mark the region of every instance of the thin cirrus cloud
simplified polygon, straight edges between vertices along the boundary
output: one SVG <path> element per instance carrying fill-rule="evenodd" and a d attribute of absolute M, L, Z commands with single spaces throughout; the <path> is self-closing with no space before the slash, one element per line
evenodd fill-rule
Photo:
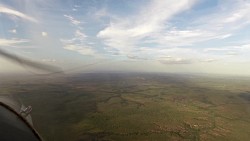
<path fill-rule="evenodd" d="M 231 46 L 219 47 L 207 48 L 203 49 L 203 52 L 225 52 L 229 51 L 227 52 L 232 51 L 232 52 L 235 51 L 246 51 L 250 50 L 250 43 L 246 43 L 248 44 L 243 44 Z"/>
<path fill-rule="evenodd" d="M 250 52 L 250 43 L 246 43 L 242 44 L 229 46 L 219 47 L 207 48 L 203 50 L 203 53 L 206 54 L 212 55 L 218 58 L 231 58 L 230 61 L 234 61 L 235 62 L 239 61 L 239 60 L 244 62 L 245 61 L 250 60 L 249 56 Z M 217 56 L 215 55 L 218 54 Z M 247 63 L 246 65 L 248 65 Z"/>
<path fill-rule="evenodd" d="M 243 2 L 235 2 L 233 7 L 230 6 L 226 6 L 229 4 L 222 3 L 219 9 L 211 14 L 206 16 L 202 16 L 198 18 L 193 22 L 193 24 L 197 25 L 188 27 L 192 29 L 192 31 L 199 30 L 204 32 L 201 35 L 193 36 L 197 39 L 194 39 L 193 43 L 200 41 L 214 39 L 224 39 L 232 36 L 236 30 L 242 29 L 250 23 L 250 17 L 248 13 L 250 12 L 250 4 L 249 2 L 245 2 L 241 1 Z"/>
<path fill-rule="evenodd" d="M 1 39 L 0 37 L 0 46 L 4 46 L 7 47 L 5 46 L 10 47 L 20 45 L 20 44 L 29 42 L 29 40 L 25 39 Z"/>
<path fill-rule="evenodd" d="M 181 58 L 167 58 L 165 59 L 159 60 L 160 63 L 169 65 L 170 64 L 189 64 L 193 63 L 192 60 Z"/>
<path fill-rule="evenodd" d="M 163 44 L 167 44 L 172 42 L 170 41 L 176 41 L 173 43 L 180 41 L 182 46 L 185 45 L 192 45 L 199 42 L 215 39 L 224 39 L 232 36 L 236 30 L 240 29 L 244 27 L 248 24 L 249 24 L 250 18 L 249 14 L 250 10 L 250 6 L 248 3 L 242 2 L 238 2 L 240 3 L 235 3 L 235 5 L 233 9 L 229 7 L 223 9 L 226 9 L 224 10 L 220 10 L 216 11 L 212 14 L 206 16 L 202 16 L 193 21 L 193 23 L 189 26 L 185 28 L 189 28 L 189 30 L 179 30 L 175 31 L 175 29 L 173 34 L 168 34 L 174 31 L 171 31 L 165 32 L 164 36 L 159 35 L 158 41 L 162 43 Z M 179 34 L 183 32 L 185 34 Z M 224 4 L 223 2 L 222 5 Z"/>
<path fill-rule="evenodd" d="M 191 22 L 191 26 L 188 26 L 189 30 L 185 33 L 185 29 L 184 32 L 185 34 L 179 34 L 177 33 L 179 32 L 183 32 L 183 30 L 179 30 L 175 31 L 177 34 L 176 33 L 172 34 L 169 34 L 165 36 L 159 36 L 158 41 L 162 41 L 163 44 L 167 44 L 172 41 L 182 41 L 182 45 L 192 45 L 199 42 L 206 41 L 214 39 L 225 39 L 230 37 L 233 36 L 234 32 L 247 26 L 250 22 L 250 17 L 248 13 L 250 12 L 250 3 L 248 2 L 236 2 L 233 7 L 229 6 L 226 6 L 229 4 L 221 3 L 220 9 L 209 15 L 199 17 L 193 21 Z M 170 31 L 166 33 L 170 33 L 174 31 L 171 31 Z M 172 35 L 176 35 L 175 39 Z M 167 40 L 170 38 L 172 40 Z"/>
<path fill-rule="evenodd" d="M 165 27 L 164 23 L 176 14 L 177 14 L 188 9 L 193 5 L 195 1 L 191 0 L 185 0 L 177 2 L 173 0 L 169 1 L 160 1 L 156 0 L 151 2 L 148 6 L 146 6 L 139 11 L 138 15 L 120 19 L 115 21 L 111 21 L 110 25 L 104 29 L 100 31 L 97 35 L 98 38 L 103 39 L 104 44 L 119 51 L 121 53 L 125 54 L 133 50 L 142 39 L 147 37 L 151 38 L 154 33 L 162 31 Z"/>
<path fill-rule="evenodd" d="M 76 29 L 73 38 L 69 39 L 61 39 L 60 41 L 62 42 L 63 46 L 64 49 L 72 51 L 77 52 L 80 54 L 88 56 L 96 56 L 96 51 L 89 45 L 87 40 L 88 36 L 84 34 L 81 30 L 82 29 L 80 25 L 79 25 L 81 22 L 77 20 L 73 17 L 68 15 L 64 15 L 75 27 Z"/>
<path fill-rule="evenodd" d="M 64 17 L 66 17 L 69 21 L 70 19 L 70 22 L 74 25 L 78 26 L 78 25 L 82 23 L 78 20 L 77 20 L 73 17 L 69 15 L 66 15 L 65 13 Z"/>
<path fill-rule="evenodd" d="M 74 37 L 70 39 L 61 39 L 62 44 L 64 49 L 77 52 L 83 55 L 88 55 L 93 56 L 97 53 L 92 49 L 93 48 L 88 45 L 86 40 L 87 36 L 79 30 L 76 30 L 74 34 Z"/>
<path fill-rule="evenodd" d="M 80 53 L 80 54 L 90 56 L 97 56 L 97 53 L 91 45 L 87 40 L 88 36 L 86 35 L 81 31 L 82 27 L 79 25 L 81 22 L 77 20 L 72 16 L 66 15 L 64 15 L 74 26 L 76 28 L 73 37 L 70 39 L 60 39 L 61 43 L 62 41 L 63 47 L 64 49 Z"/>
<path fill-rule="evenodd" d="M 46 32 L 41 32 L 41 35 L 44 37 L 48 36 L 48 33 Z"/>
<path fill-rule="evenodd" d="M 210 58 L 209 59 L 201 60 L 200 62 L 210 63 L 213 62 L 217 62 L 218 60 L 219 59 Z"/>
<path fill-rule="evenodd" d="M 87 46 L 80 45 L 74 44 L 66 44 L 65 46 L 64 44 L 64 49 L 74 51 L 79 53 L 83 55 L 91 56 L 95 56 L 96 54 L 96 52 L 91 48 Z"/>
<path fill-rule="evenodd" d="M 9 15 L 18 17 L 25 20 L 29 20 L 27 21 L 38 23 L 38 21 L 34 18 L 23 13 L 13 9 L 7 7 L 2 5 L 0 5 L 0 13 L 3 13 Z"/>
<path fill-rule="evenodd" d="M 17 32 L 17 30 L 15 29 L 9 30 L 10 33 L 16 34 Z"/>
<path fill-rule="evenodd" d="M 160 49 L 156 47 L 166 48 L 179 47 L 193 48 L 191 47 L 195 44 L 211 40 L 222 40 L 233 36 L 236 31 L 241 29 L 249 25 L 250 17 L 248 13 L 250 12 L 250 3 L 241 1 L 236 2 L 233 8 L 230 8 L 230 5 L 226 5 L 226 8 L 223 8 L 224 2 L 221 3 L 222 6 L 216 11 L 206 16 L 199 16 L 193 21 L 186 25 L 180 29 L 180 28 L 172 24 L 170 21 L 174 16 L 190 9 L 198 2 L 196 1 L 185 0 L 183 1 L 159 1 L 155 0 L 148 4 L 148 6 L 144 6 L 135 16 L 129 16 L 125 18 L 119 18 L 111 19 L 110 23 L 107 27 L 102 30 L 98 32 L 97 37 L 102 40 L 105 45 L 110 49 L 113 49 L 121 54 L 129 54 L 134 53 L 136 49 L 140 47 L 142 43 L 147 44 L 154 44 L 156 52 Z M 142 56 L 145 54 L 141 53 L 140 55 Z M 203 52 L 200 52 L 201 56 Z"/>
<path fill-rule="evenodd" d="M 0 5 L 0 14 L 6 17 L 15 20 L 7 20 L 1 23 L 7 28 L 0 32 L 0 45 L 9 46 L 23 46 L 31 44 L 40 47 L 46 52 L 53 48 L 58 51 L 58 56 L 49 56 L 59 60 L 60 57 L 68 58 L 72 57 L 74 61 L 74 53 L 81 54 L 83 59 L 102 59 L 123 60 L 137 62 L 153 63 L 164 66 L 176 64 L 182 66 L 198 66 L 206 63 L 210 65 L 227 62 L 235 62 L 249 59 L 250 48 L 249 44 L 250 8 L 250 1 L 238 0 L 232 2 L 228 1 L 192 0 L 183 0 L 179 1 L 173 0 L 157 0 L 139 1 L 135 3 L 131 1 L 121 1 L 122 5 L 117 5 L 115 0 L 111 3 L 106 1 L 98 2 L 91 1 L 87 3 L 79 3 L 75 5 L 74 1 L 69 7 L 70 1 L 67 3 L 61 3 L 38 0 L 37 2 L 25 3 L 26 7 L 19 11 L 20 3 L 16 2 L 9 3 L 4 0 Z M 69 53 L 65 55 L 65 49 Z M 35 18 L 31 16 L 35 14 Z M 5 4 L 12 4 L 8 6 Z M 33 24 L 26 24 L 30 22 Z M 28 38 L 26 40 L 21 38 Z M 69 55 L 70 57 L 63 57 Z"/>

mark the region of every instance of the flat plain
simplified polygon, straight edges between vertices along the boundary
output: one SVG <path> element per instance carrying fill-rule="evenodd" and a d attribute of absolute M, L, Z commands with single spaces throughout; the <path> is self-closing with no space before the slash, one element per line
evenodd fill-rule
<path fill-rule="evenodd" d="M 71 75 L 60 77 L 40 77 L 40 76 L 22 79 L 1 79 L 0 94 L 11 94 L 25 104 L 33 107 L 32 115 L 34 126 L 45 141 L 71 141 L 100 140 L 111 141 L 115 140 L 120 141 L 142 141 L 140 140 L 161 141 L 169 140 L 180 141 L 246 141 L 250 140 L 250 78 L 227 76 L 214 75 L 214 76 L 203 75 L 144 73 L 90 73 L 86 74 Z"/>

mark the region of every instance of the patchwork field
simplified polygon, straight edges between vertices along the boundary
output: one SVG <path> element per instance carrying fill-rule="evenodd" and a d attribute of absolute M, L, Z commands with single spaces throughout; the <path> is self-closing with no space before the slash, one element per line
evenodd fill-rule
<path fill-rule="evenodd" d="M 38 77 L 34 78 L 13 80 L 6 79 L 1 79 L 0 94 L 12 94 L 19 99 L 26 105 L 32 105 L 33 109 L 32 114 L 34 125 L 37 130 L 46 141 L 69 141 L 100 140 L 139 141 L 144 140 L 159 141 L 172 140 L 177 141 L 181 140 L 192 141 L 246 141 L 250 140 L 250 78 L 216 76 L 188 75 L 164 74 L 145 74 L 135 73 L 133 74 L 80 74 L 71 76 L 57 77 Z"/>

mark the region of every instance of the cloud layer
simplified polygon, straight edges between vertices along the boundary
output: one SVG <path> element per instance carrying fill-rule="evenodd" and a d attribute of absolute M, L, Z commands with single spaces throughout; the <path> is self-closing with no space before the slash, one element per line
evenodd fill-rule
<path fill-rule="evenodd" d="M 33 52 L 28 55 L 36 59 L 48 61 L 52 58 L 58 60 L 53 63 L 64 62 L 62 58 L 67 58 L 69 63 L 72 60 L 80 58 L 85 61 L 90 60 L 107 59 L 128 62 L 134 62 L 135 67 L 137 62 L 144 64 L 151 64 L 151 66 L 172 67 L 180 66 L 190 68 L 203 65 L 210 66 L 233 64 L 243 64 L 246 66 L 250 59 L 250 33 L 250 2 L 243 0 L 228 1 L 194 0 L 184 0 L 178 1 L 174 0 L 122 1 L 101 1 L 97 3 L 94 1 L 80 1 L 76 3 L 72 1 L 63 2 L 44 0 L 24 1 L 22 2 L 11 0 L 11 2 L 4 0 L 0 3 L 0 17 L 6 21 L 1 22 L 0 30 L 0 46 L 9 47 L 14 47 L 13 51 Z M 25 45 L 34 46 L 38 50 L 21 50 Z M 144 68 L 153 68 L 145 65 Z M 133 69 L 134 67 L 128 67 L 127 69 Z"/>
<path fill-rule="evenodd" d="M 20 18 L 26 20 L 37 23 L 38 21 L 34 18 L 23 13 L 16 10 L 14 10 L 5 6 L 1 5 L 0 6 L 0 13 L 3 13 L 11 16 L 15 16 Z"/>

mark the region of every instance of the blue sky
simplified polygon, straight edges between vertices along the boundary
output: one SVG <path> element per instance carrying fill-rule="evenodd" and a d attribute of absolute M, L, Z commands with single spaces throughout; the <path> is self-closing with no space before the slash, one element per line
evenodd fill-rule
<path fill-rule="evenodd" d="M 169 72 L 215 73 L 245 75 L 250 75 L 250 1 L 244 0 L 183 0 L 179 1 L 173 0 L 77 0 L 31 0 L 22 0 L 18 1 L 14 0 L 0 0 L 0 47 L 4 49 L 34 61 L 60 66 L 65 70 L 81 65 L 99 62 L 100 63 L 87 69 L 94 71 L 126 71 Z M 0 70 L 2 72 L 10 71 L 14 72 L 25 71 L 23 68 L 5 60 L 0 58 L 1 65 Z"/>

